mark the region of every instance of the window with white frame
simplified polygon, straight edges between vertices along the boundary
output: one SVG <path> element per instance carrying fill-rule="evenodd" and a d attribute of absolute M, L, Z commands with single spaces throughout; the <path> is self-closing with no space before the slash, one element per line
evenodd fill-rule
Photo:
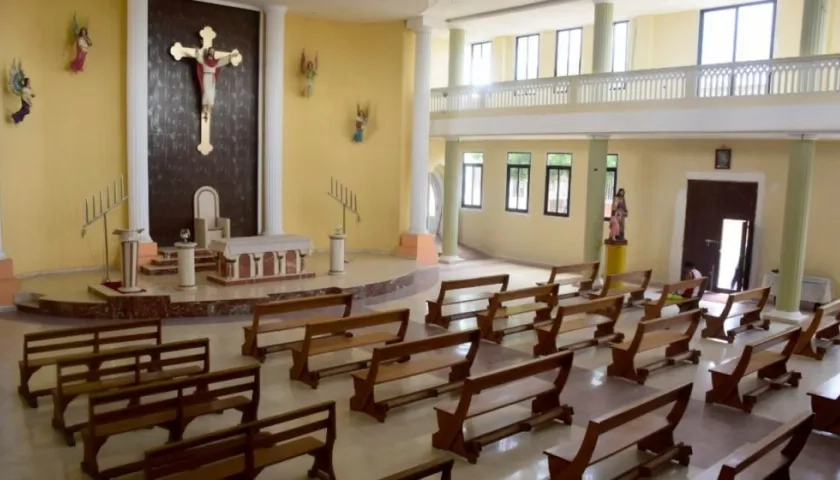
<path fill-rule="evenodd" d="M 569 208 L 571 173 L 572 169 L 572 154 L 568 153 L 548 153 L 546 160 L 546 184 L 544 214 L 554 216 L 561 216 L 568 217 L 570 212 Z"/>
<path fill-rule="evenodd" d="M 521 36 L 516 38 L 515 66 L 515 80 L 523 80 L 536 79 L 538 76 L 539 54 L 539 34 L 533 34 L 531 35 Z"/>
<path fill-rule="evenodd" d="M 512 212 L 528 213 L 529 207 L 529 190 L 531 155 L 530 153 L 513 152 L 508 154 L 507 164 L 506 210 Z"/>
<path fill-rule="evenodd" d="M 483 42 L 471 44 L 470 57 L 470 73 L 472 85 L 485 85 L 491 83 L 492 75 L 492 42 Z"/>
<path fill-rule="evenodd" d="M 706 10 L 701 11 L 700 30 L 700 48 L 698 64 L 705 65 L 764 60 L 772 59 L 776 5 L 774 0 Z M 769 82 L 769 74 L 758 66 L 754 71 L 743 71 L 735 72 L 728 68 L 705 70 L 700 79 L 700 96 L 753 95 L 765 93 Z"/>
<path fill-rule="evenodd" d="M 573 29 L 561 30 L 557 32 L 556 41 L 556 53 L 555 76 L 562 76 L 579 75 L 581 70 L 582 40 L 582 28 L 575 28 Z"/>
<path fill-rule="evenodd" d="M 462 189 L 462 207 L 467 208 L 482 208 L 482 203 L 483 162 L 483 153 L 477 152 L 467 152 L 463 154 Z"/>
<path fill-rule="evenodd" d="M 613 40 L 612 63 L 612 72 L 625 72 L 628 68 L 628 40 L 629 22 L 625 21 L 620 22 L 615 22 L 613 25 Z"/>

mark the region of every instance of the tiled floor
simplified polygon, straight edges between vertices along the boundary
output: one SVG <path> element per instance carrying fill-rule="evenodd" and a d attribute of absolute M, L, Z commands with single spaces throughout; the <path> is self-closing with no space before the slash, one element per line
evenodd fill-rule
<path fill-rule="evenodd" d="M 804 375 L 799 389 L 786 389 L 761 397 L 752 415 L 702 402 L 709 385 L 708 367 L 738 353 L 741 348 L 698 339 L 693 344 L 703 355 L 699 366 L 688 365 L 657 372 L 643 386 L 606 377 L 605 371 L 611 357 L 608 349 L 591 349 L 576 353 L 574 367 L 562 399 L 576 409 L 573 426 L 557 425 L 509 438 L 485 448 L 476 466 L 458 459 L 454 479 L 546 479 L 548 472 L 543 450 L 561 442 L 581 440 L 588 419 L 622 406 L 641 397 L 684 382 L 694 382 L 692 402 L 675 436 L 694 447 L 690 468 L 673 467 L 660 478 L 691 478 L 741 445 L 758 439 L 784 421 L 809 408 L 806 391 L 840 372 L 840 348 L 830 352 L 822 362 L 794 357 L 790 364 Z M 433 458 L 449 455 L 432 449 L 430 438 L 435 429 L 434 403 L 450 398 L 421 402 L 390 412 L 385 425 L 347 408 L 353 385 L 346 375 L 325 379 L 317 390 L 288 380 L 289 356 L 281 353 L 270 357 L 262 369 L 261 417 L 326 400 L 338 402 L 338 438 L 335 454 L 336 471 L 341 480 L 371 480 Z M 51 401 L 45 399 L 36 411 L 23 407 L 15 392 L 22 333 L 56 326 L 56 319 L 9 314 L 0 315 L 0 384 L 0 467 L 3 480 L 43 480 L 84 478 L 80 472 L 81 446 L 66 447 L 50 427 Z M 165 328 L 165 340 L 210 337 L 213 369 L 219 369 L 249 362 L 239 354 L 242 325 L 250 320 L 245 317 L 208 318 L 204 322 L 172 320 Z M 793 479 L 840 479 L 840 438 L 813 433 L 794 469 Z M 477 260 L 440 268 L 441 280 L 506 272 L 511 274 L 511 288 L 530 285 L 547 277 L 547 271 L 493 260 Z M 437 288 L 437 283 L 424 291 L 406 290 L 359 305 L 357 310 L 407 308 L 413 312 L 409 338 L 442 333 L 442 329 L 423 325 L 424 302 Z M 507 337 L 503 346 L 482 342 L 473 371 L 477 373 L 531 358 L 532 332 Z M 101 453 L 102 465 L 139 458 L 143 450 L 165 441 L 162 431 L 150 430 L 123 435 L 109 441 Z M 301 459 L 264 471 L 261 479 L 303 479 L 310 461 Z M 189 427 L 187 436 L 233 425 L 239 416 L 228 414 L 200 419 Z M 635 451 L 614 457 L 585 477 L 599 480 L 621 471 Z M 427 375 L 382 388 L 384 394 L 408 390 L 439 380 L 439 376 Z M 475 429 L 528 411 L 516 405 L 469 427 Z M 619 329 L 630 336 L 642 312 L 630 309 L 619 319 Z M 86 405 L 80 400 L 67 409 L 70 420 L 84 418 Z M 52 381 L 49 372 L 35 378 L 36 385 Z M 469 328 L 475 321 L 466 320 L 453 324 L 453 328 Z M 740 343 L 764 334 L 750 332 L 739 337 Z M 343 353 L 320 361 L 340 361 L 349 357 Z"/>

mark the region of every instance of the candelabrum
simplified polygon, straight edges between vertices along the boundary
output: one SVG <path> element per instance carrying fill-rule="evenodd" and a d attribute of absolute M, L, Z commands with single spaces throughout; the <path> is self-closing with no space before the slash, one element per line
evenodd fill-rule
<path fill-rule="evenodd" d="M 109 231 L 108 232 L 107 214 L 121 205 L 126 202 L 128 198 L 125 191 L 124 182 L 124 177 L 120 175 L 119 181 L 113 181 L 112 184 L 105 187 L 105 194 L 103 198 L 103 189 L 100 189 L 97 194 L 85 199 L 85 222 L 80 233 L 84 237 L 89 226 L 102 219 L 103 223 L 104 240 L 105 248 L 105 282 L 110 282 L 110 269 L 108 239 Z"/>
<path fill-rule="evenodd" d="M 356 216 L 357 223 L 361 223 L 361 217 L 358 208 L 357 197 L 355 193 L 340 182 L 331 177 L 331 184 L 328 195 L 342 205 L 342 222 L 341 233 L 346 235 L 346 216 L 348 211 L 352 214 Z"/>

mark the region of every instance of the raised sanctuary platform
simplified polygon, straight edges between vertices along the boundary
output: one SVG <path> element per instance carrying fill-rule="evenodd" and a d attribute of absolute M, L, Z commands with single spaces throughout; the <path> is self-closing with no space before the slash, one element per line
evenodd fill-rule
<path fill-rule="evenodd" d="M 197 274 L 197 289 L 189 291 L 179 290 L 177 275 L 143 276 L 139 277 L 139 286 L 146 292 L 135 294 L 122 294 L 101 284 L 103 271 L 95 271 L 37 276 L 22 280 L 22 290 L 16 296 L 15 304 L 19 311 L 53 316 L 81 318 L 144 318 L 191 317 L 248 314 L 255 303 L 320 294 L 352 293 L 359 299 L 376 297 L 414 286 L 429 288 L 437 279 L 436 268 L 418 270 L 416 260 L 393 256 L 372 254 L 350 254 L 346 274 L 342 276 L 329 276 L 329 255 L 317 253 L 308 257 L 307 269 L 316 275 L 311 278 L 224 286 L 209 281 L 206 274 Z"/>

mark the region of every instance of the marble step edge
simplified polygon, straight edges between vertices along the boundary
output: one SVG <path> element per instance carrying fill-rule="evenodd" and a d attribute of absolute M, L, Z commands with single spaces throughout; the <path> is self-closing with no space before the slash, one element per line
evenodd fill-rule
<path fill-rule="evenodd" d="M 158 257 L 151 260 L 151 264 L 157 266 L 168 266 L 177 265 L 177 257 L 169 258 Z M 200 263 L 215 262 L 217 258 L 212 254 L 203 254 L 199 255 L 196 255 L 195 258 L 196 263 Z"/>
<path fill-rule="evenodd" d="M 178 274 L 178 265 L 145 265 L 140 267 L 141 273 L 152 276 L 161 275 Z M 196 263 L 195 268 L 196 272 L 203 271 L 215 271 L 217 267 L 215 262 L 211 263 Z"/>

